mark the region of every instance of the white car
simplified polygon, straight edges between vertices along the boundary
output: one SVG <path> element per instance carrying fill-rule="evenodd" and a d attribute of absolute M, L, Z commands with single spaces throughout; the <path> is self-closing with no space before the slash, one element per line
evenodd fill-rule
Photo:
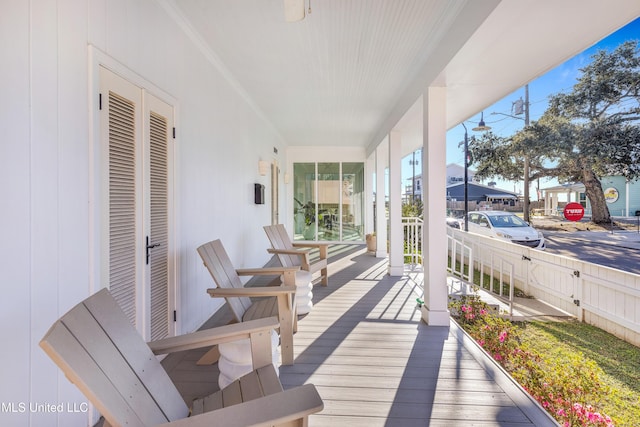
<path fill-rule="evenodd" d="M 545 250 L 545 242 L 543 234 L 532 227 L 519 217 L 512 213 L 501 211 L 478 211 L 468 213 L 468 230 L 474 233 L 496 238 L 537 249 Z"/>

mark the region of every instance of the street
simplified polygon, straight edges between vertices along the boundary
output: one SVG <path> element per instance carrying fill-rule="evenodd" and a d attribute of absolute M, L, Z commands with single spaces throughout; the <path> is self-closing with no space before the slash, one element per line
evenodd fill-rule
<path fill-rule="evenodd" d="M 626 247 L 622 244 L 614 243 L 617 235 L 608 235 L 608 233 L 598 233 L 598 239 L 586 239 L 581 232 L 579 237 L 574 233 L 548 231 L 544 231 L 546 242 L 547 252 L 587 261 L 633 273 L 640 274 L 640 248 L 636 247 Z M 592 235 L 596 235 L 595 231 Z"/>

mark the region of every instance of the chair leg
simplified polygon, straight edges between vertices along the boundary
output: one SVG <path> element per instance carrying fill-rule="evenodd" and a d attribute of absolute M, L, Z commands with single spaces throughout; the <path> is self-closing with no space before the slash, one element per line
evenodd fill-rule
<path fill-rule="evenodd" d="M 289 295 L 282 295 L 277 298 L 278 308 L 278 314 L 280 325 L 280 339 L 281 343 L 282 365 L 294 365 L 293 344 L 294 322 L 294 317 L 297 317 L 295 306 L 291 304 Z"/>
<path fill-rule="evenodd" d="M 321 283 L 322 286 L 327 286 L 328 284 L 328 277 L 327 268 L 323 268 L 321 271 L 322 278 Z"/>
<path fill-rule="evenodd" d="M 319 247 L 320 257 L 321 260 L 327 260 L 328 256 L 328 247 L 325 245 L 323 245 Z M 322 279 L 321 283 L 323 287 L 328 285 L 328 276 L 327 267 L 326 267 L 322 269 L 321 270 Z"/>

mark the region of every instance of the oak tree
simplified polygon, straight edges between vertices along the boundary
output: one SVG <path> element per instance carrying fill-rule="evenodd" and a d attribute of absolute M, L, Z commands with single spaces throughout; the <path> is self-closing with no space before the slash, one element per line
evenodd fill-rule
<path fill-rule="evenodd" d="M 489 133 L 474 141 L 470 149 L 479 177 L 499 176 L 510 181 L 523 179 L 524 159 L 528 159 L 530 167 L 530 180 L 545 177 L 553 177 L 562 182 L 582 182 L 591 205 L 593 223 L 606 223 L 611 221 L 600 180 L 605 175 L 621 175 L 631 181 L 640 177 L 640 57 L 637 41 L 627 41 L 612 51 L 601 50 L 592 56 L 592 62 L 580 70 L 578 80 L 570 92 L 550 95 L 549 106 L 541 118 L 512 136 L 505 138 Z"/>

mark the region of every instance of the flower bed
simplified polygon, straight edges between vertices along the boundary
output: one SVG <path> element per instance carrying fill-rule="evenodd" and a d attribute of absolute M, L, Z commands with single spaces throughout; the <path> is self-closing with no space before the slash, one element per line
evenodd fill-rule
<path fill-rule="evenodd" d="M 507 320 L 491 314 L 486 304 L 476 295 L 467 295 L 450 301 L 450 309 L 457 322 L 535 399 L 563 426 L 588 426 L 607 427 L 615 425 L 610 417 L 599 411 L 600 398 L 611 391 L 600 380 L 601 371 L 595 363 L 587 360 L 580 353 L 563 358 L 555 358 L 539 353 L 523 343 L 520 338 L 521 330 L 519 326 Z"/>

